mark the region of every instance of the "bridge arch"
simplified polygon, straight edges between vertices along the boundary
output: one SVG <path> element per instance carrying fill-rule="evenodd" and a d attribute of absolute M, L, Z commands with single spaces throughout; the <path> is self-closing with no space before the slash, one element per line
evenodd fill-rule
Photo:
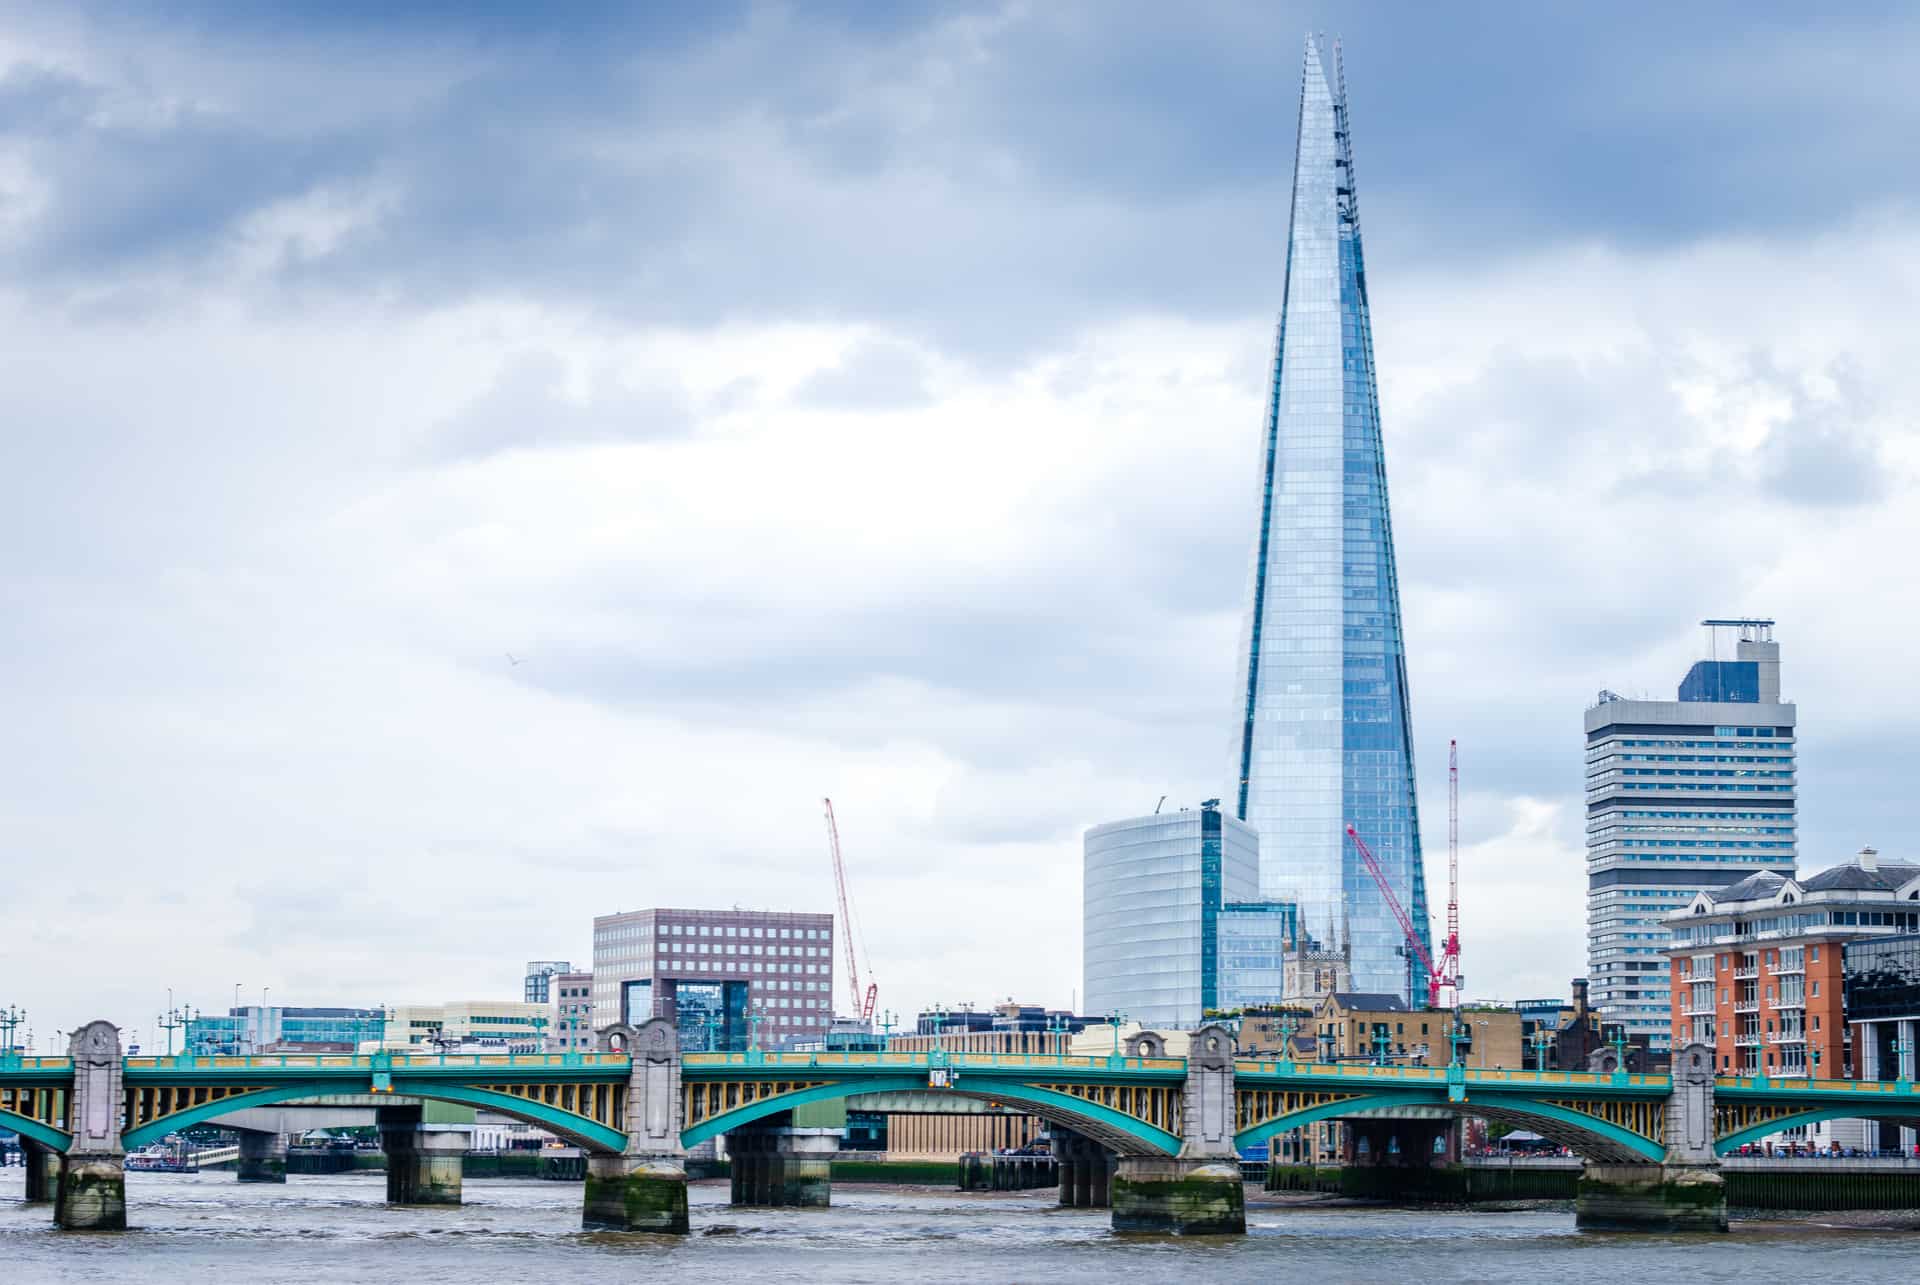
<path fill-rule="evenodd" d="M 1526 1127 L 1588 1159 L 1605 1163 L 1645 1163 L 1664 1159 L 1665 1146 L 1620 1125 L 1566 1107 L 1522 1097 L 1485 1097 L 1459 1103 L 1449 1101 L 1443 1089 L 1376 1092 L 1320 1104 L 1266 1120 L 1238 1132 L 1235 1146 L 1241 1148 L 1261 1143 L 1276 1134 L 1322 1121 L 1409 1107 L 1440 1108 L 1458 1118 L 1470 1116 Z"/>
<path fill-rule="evenodd" d="M 0 1109 L 0 1125 L 55 1151 L 65 1153 L 72 1144 L 72 1136 L 65 1131 L 29 1116 L 8 1110 Z"/>
<path fill-rule="evenodd" d="M 1756 1142 L 1786 1129 L 1835 1119 L 1862 1119 L 1912 1121 L 1920 1116 L 1920 1102 L 1910 1101 L 1903 1106 L 1888 1103 L 1862 1102 L 1843 1106 L 1825 1105 L 1770 1116 L 1717 1138 L 1714 1144 L 1715 1154 L 1723 1156 L 1738 1150 L 1740 1146 Z"/>
<path fill-rule="evenodd" d="M 595 1154 L 620 1154 L 626 1149 L 626 1134 L 570 1112 L 527 1099 L 471 1086 L 444 1083 L 436 1079 L 418 1080 L 396 1074 L 391 1092 L 400 1099 L 428 1099 L 479 1107 L 544 1128 Z M 163 1139 L 167 1134 L 242 1109 L 342 1094 L 344 1088 L 338 1079 L 294 1082 L 248 1091 L 186 1108 L 125 1132 L 121 1143 L 131 1149 Z"/>
<path fill-rule="evenodd" d="M 1027 1113 L 1092 1139 L 1121 1156 L 1170 1156 L 1179 1153 L 1182 1139 L 1174 1133 L 1107 1106 L 1038 1085 L 991 1080 L 977 1085 L 956 1086 L 937 1091 L 974 1101 L 1019 1103 Z M 747 1126 L 804 1104 L 886 1092 L 928 1093 L 927 1076 L 923 1073 L 841 1080 L 764 1098 L 714 1115 L 683 1131 L 681 1144 L 689 1149 L 722 1133 Z"/>

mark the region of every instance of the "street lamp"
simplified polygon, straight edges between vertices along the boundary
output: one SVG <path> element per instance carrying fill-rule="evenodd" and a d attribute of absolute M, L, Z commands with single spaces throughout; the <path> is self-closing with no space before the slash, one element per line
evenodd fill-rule
<path fill-rule="evenodd" d="M 0 1038 L 0 1059 L 11 1062 L 17 1055 L 14 1036 L 16 1031 L 26 1020 L 26 1014 L 10 1004 L 4 1011 L 0 1011 L 0 1031 L 4 1031 L 4 1036 Z"/>
<path fill-rule="evenodd" d="M 1127 1019 L 1125 1014 L 1115 1010 L 1108 1015 L 1106 1022 L 1112 1028 L 1113 1042 L 1113 1051 L 1112 1056 L 1117 1059 L 1120 1054 L 1120 1048 L 1119 1031 Z"/>

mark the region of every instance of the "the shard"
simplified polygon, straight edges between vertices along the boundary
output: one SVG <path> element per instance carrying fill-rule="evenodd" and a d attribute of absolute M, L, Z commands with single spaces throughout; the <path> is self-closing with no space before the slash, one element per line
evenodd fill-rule
<path fill-rule="evenodd" d="M 1324 944 L 1349 947 L 1355 990 L 1422 998 L 1424 978 L 1395 915 L 1344 831 L 1350 823 L 1368 844 L 1425 946 L 1431 946 L 1416 799 L 1405 659 L 1350 129 L 1339 47 L 1309 36 L 1304 60 L 1283 300 L 1264 421 L 1258 524 L 1241 652 L 1236 812 L 1259 831 L 1261 896 L 1296 903 L 1300 927 Z"/>

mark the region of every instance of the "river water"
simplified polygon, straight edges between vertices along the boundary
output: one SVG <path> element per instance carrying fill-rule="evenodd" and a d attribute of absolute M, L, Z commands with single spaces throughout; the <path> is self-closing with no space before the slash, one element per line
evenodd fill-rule
<path fill-rule="evenodd" d="M 1445 1281 L 1630 1282 L 1680 1276 L 1696 1281 L 1882 1282 L 1910 1277 L 1920 1265 L 1920 1232 L 1850 1230 L 1808 1225 L 1747 1225 L 1724 1237 L 1688 1239 L 1577 1233 L 1568 1211 L 1452 1212 L 1252 1205 L 1247 1237 L 1193 1240 L 1113 1236 L 1106 1211 L 1057 1210 L 1048 1192 L 965 1194 L 928 1188 L 837 1185 L 831 1211 L 732 1210 L 724 1182 L 692 1187 L 693 1236 L 668 1238 L 581 1232 L 578 1183 L 472 1179 L 458 1209 L 389 1209 L 380 1173 L 294 1177 L 286 1186 L 239 1185 L 230 1173 L 127 1175 L 131 1231 L 123 1234 L 61 1234 L 50 1228 L 50 1206 L 21 1204 L 21 1169 L 0 1169 L 0 1282 L 93 1281 L 401 1282 L 545 1282 L 702 1279 L 714 1285 L 796 1281 L 891 1282 L 921 1280 L 1080 1282 L 1203 1280 L 1426 1282 Z"/>

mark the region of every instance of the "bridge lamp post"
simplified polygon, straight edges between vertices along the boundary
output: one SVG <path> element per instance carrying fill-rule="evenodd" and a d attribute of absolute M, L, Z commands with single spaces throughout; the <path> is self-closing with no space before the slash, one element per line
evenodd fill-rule
<path fill-rule="evenodd" d="M 1896 1080 L 1903 1085 L 1909 1083 L 1912 1078 L 1909 1072 L 1906 1057 L 1913 1049 L 1913 1044 L 1897 1036 L 1890 1044 L 1890 1050 L 1894 1055 L 1896 1066 Z"/>
<path fill-rule="evenodd" d="M 1536 1073 L 1546 1071 L 1546 1050 L 1554 1041 L 1553 1036 L 1546 1031 L 1543 1026 L 1536 1029 L 1530 1041 L 1533 1045 L 1536 1059 Z"/>
<path fill-rule="evenodd" d="M 1387 1065 L 1388 1055 L 1389 1035 L 1382 1026 L 1376 1030 L 1372 1041 L 1375 1049 L 1374 1064 L 1380 1066 Z"/>
<path fill-rule="evenodd" d="M 1816 1044 L 1809 1049 L 1810 1066 L 1811 1066 L 1810 1078 L 1815 1079 L 1819 1078 L 1819 1067 L 1822 1057 L 1822 1049 Z"/>
<path fill-rule="evenodd" d="M 0 1059 L 12 1063 L 18 1056 L 18 1051 L 15 1046 L 15 1031 L 26 1021 L 26 1013 L 10 1004 L 4 1011 L 0 1011 L 0 1032 L 5 1032 L 0 1043 Z"/>
<path fill-rule="evenodd" d="M 1450 1067 L 1462 1067 L 1462 1045 L 1472 1043 L 1470 1028 L 1463 1022 L 1456 1020 L 1449 1035 L 1451 1050 Z"/>
<path fill-rule="evenodd" d="M 756 1010 L 750 1010 L 745 1017 L 749 1027 L 749 1051 L 758 1051 L 759 1047 L 757 1033 L 759 1025 L 765 1020 L 763 1014 Z"/>
<path fill-rule="evenodd" d="M 1119 1031 L 1128 1018 L 1125 1014 L 1115 1010 L 1108 1015 L 1106 1022 L 1112 1028 L 1113 1042 L 1112 1056 L 1118 1058 L 1120 1054 Z"/>
<path fill-rule="evenodd" d="M 1045 1029 L 1053 1038 L 1055 1056 L 1064 1055 L 1066 1048 L 1066 1036 L 1070 1033 L 1071 1025 L 1062 1014 L 1049 1017 Z"/>

